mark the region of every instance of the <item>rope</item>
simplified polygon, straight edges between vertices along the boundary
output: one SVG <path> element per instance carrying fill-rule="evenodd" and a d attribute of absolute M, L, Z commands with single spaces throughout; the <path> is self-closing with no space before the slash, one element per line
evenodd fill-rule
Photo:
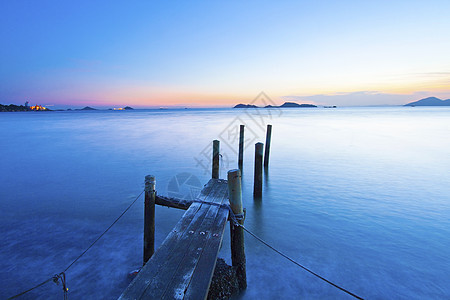
<path fill-rule="evenodd" d="M 68 289 L 66 285 L 66 279 L 65 272 L 73 265 L 91 248 L 111 229 L 128 210 L 132 207 L 142 194 L 143 194 L 144 190 L 131 202 L 131 203 L 121 214 L 95 241 L 91 243 L 89 247 L 83 252 L 62 272 L 51 277 L 39 284 L 29 289 L 18 294 L 8 298 L 7 300 L 14 299 L 23 295 L 51 281 L 58 285 L 60 280 L 61 281 L 64 293 L 64 300 L 68 300 Z"/>
<path fill-rule="evenodd" d="M 244 218 L 243 214 L 235 215 L 231 209 L 230 205 L 203 201 L 199 200 L 192 201 L 221 207 L 228 208 L 230 212 L 230 216 L 235 226 L 240 227 L 245 231 L 251 235 L 256 239 L 277 253 L 290 261 L 306 271 L 331 285 L 352 296 L 355 298 L 363 300 L 363 298 L 330 281 L 316 273 L 307 268 L 272 246 L 242 225 L 237 221 Z M 93 246 L 104 236 L 135 203 L 144 192 L 143 190 L 136 198 L 106 230 L 82 253 L 62 272 L 56 275 L 29 289 L 7 299 L 9 300 L 14 299 L 23 295 L 51 281 L 58 285 L 60 280 L 63 288 L 64 296 L 64 300 L 68 300 L 68 289 L 66 283 L 66 279 L 65 272 L 73 265 Z"/>
<path fill-rule="evenodd" d="M 275 248 L 262 239 L 242 225 L 238 222 L 236 217 L 230 207 L 230 213 L 231 219 L 232 219 L 235 226 L 240 227 L 245 231 L 251 235 L 260 242 L 274 251 L 285 258 L 298 266 L 313 275 L 333 286 L 357 299 L 363 300 L 363 298 L 334 283 L 330 281 L 302 265 L 285 254 Z"/>
<path fill-rule="evenodd" d="M 143 193 L 145 191 L 143 190 L 136 198 L 122 213 L 98 238 L 82 253 L 62 272 L 65 272 L 74 264 L 95 244 L 115 225 L 119 220 L 134 204 Z"/>
<path fill-rule="evenodd" d="M 16 295 L 9 298 L 8 299 L 8 300 L 13 299 L 14 299 L 23 295 L 43 285 L 53 280 L 53 277 L 50 278 L 35 286 L 31 288 Z"/>

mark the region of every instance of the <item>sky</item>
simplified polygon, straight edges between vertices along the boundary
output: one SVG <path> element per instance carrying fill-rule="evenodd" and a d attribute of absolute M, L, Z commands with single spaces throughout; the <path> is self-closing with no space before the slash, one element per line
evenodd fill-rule
<path fill-rule="evenodd" d="M 443 99 L 450 98 L 450 30 L 450 1 L 344 1 L 94 1 L 0 0 L 0 104 L 22 104 L 26 101 L 51 107 L 122 107 L 128 105 L 134 107 L 184 106 L 189 107 L 228 107 L 238 103 L 249 103 L 263 91 L 276 103 L 281 104 L 285 101 L 323 105 L 400 105 L 433 95 Z"/>

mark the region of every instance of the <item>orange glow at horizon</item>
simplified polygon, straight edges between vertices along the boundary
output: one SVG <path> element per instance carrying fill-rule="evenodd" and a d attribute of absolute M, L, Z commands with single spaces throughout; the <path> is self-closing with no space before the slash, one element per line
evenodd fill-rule
<path fill-rule="evenodd" d="M 203 89 L 198 87 L 174 86 L 153 86 L 135 82 L 119 84 L 112 86 L 99 86 L 93 85 L 85 89 L 73 88 L 57 91 L 52 91 L 50 95 L 37 97 L 32 100 L 61 105 L 77 106 L 122 107 L 128 106 L 145 108 L 145 107 L 231 107 L 239 103 L 250 104 L 260 92 L 264 91 L 273 102 L 282 105 L 284 97 L 297 96 L 302 102 L 302 97 L 309 97 L 319 95 L 331 95 L 362 92 L 411 96 L 419 92 L 431 95 L 442 95 L 447 98 L 450 93 L 450 81 L 445 77 L 434 78 L 430 76 L 394 76 L 385 80 L 363 83 L 355 81 L 344 84 L 340 82 L 326 85 L 317 82 L 305 83 L 294 86 L 277 87 L 273 86 L 269 89 L 263 89 L 259 90 L 253 86 L 244 91 L 241 86 L 234 90 L 227 88 L 225 92 L 222 88 L 217 86 Z M 306 99 L 304 103 L 319 104 Z"/>

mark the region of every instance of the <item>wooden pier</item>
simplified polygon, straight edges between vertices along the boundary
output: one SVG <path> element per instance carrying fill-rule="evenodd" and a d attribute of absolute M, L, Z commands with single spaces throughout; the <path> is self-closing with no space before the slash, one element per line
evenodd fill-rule
<path fill-rule="evenodd" d="M 200 194 L 195 200 L 182 200 L 157 196 L 155 191 L 154 176 L 146 176 L 146 196 L 144 244 L 144 266 L 124 292 L 118 299 L 206 299 L 214 271 L 224 232 L 230 213 L 230 209 L 238 216 L 242 216 L 241 181 L 240 170 L 233 170 L 228 172 L 230 186 L 227 180 L 213 178 L 205 185 Z M 155 204 L 187 210 L 185 214 L 170 233 L 156 252 L 154 252 L 154 208 Z M 244 244 L 243 235 L 234 224 L 230 222 L 232 238 L 232 259 L 241 288 L 246 288 L 245 263 Z M 243 218 L 240 218 L 239 223 L 243 224 Z M 230 208 L 229 197 L 232 202 Z"/>

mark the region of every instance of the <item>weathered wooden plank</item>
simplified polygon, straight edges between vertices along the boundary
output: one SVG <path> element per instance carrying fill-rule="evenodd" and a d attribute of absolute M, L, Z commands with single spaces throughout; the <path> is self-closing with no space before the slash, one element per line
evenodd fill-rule
<path fill-rule="evenodd" d="M 195 202 L 192 203 L 180 221 L 159 248 L 119 299 L 136 299 L 183 298 L 187 290 L 189 295 L 195 296 L 200 294 L 206 297 L 208 289 L 214 269 L 215 263 L 220 246 L 228 214 L 228 209 L 215 205 L 197 202 L 198 201 L 213 202 L 221 204 L 227 199 L 227 185 L 225 180 L 210 179 Z M 199 288 L 201 292 L 194 292 Z M 198 266 L 202 270 L 197 270 Z M 189 286 L 193 283 L 193 288 Z"/>
<path fill-rule="evenodd" d="M 214 223 L 210 231 L 210 238 L 208 241 L 193 273 L 191 279 L 189 286 L 185 292 L 185 299 L 206 299 L 217 259 L 217 256 L 221 245 L 226 223 L 229 215 L 229 208 L 221 207 L 217 215 Z M 221 200 L 221 204 L 227 204 L 228 200 L 228 187 L 225 181 L 227 191 Z"/>
<path fill-rule="evenodd" d="M 203 205 L 197 213 L 196 216 L 199 216 L 192 222 L 188 232 L 185 231 L 181 239 L 177 245 L 173 245 L 170 256 L 168 258 L 161 267 L 158 272 L 158 276 L 154 277 L 150 283 L 148 284 L 147 288 L 141 298 L 148 299 L 161 299 L 166 287 L 168 283 L 175 274 L 182 259 L 185 253 L 192 242 L 192 238 L 197 230 L 198 227 L 204 219 L 209 209 L 209 207 Z"/>
<path fill-rule="evenodd" d="M 214 271 L 217 258 L 220 248 L 229 213 L 229 210 L 225 208 L 220 208 L 219 212 L 216 218 L 215 223 L 211 229 L 210 236 L 202 254 L 193 273 L 188 287 L 185 292 L 184 299 L 206 299 L 209 289 Z"/>
<path fill-rule="evenodd" d="M 179 268 L 183 261 L 183 259 L 187 257 L 185 253 L 189 253 L 189 258 L 196 259 L 195 251 L 199 246 L 198 244 L 204 236 L 200 234 L 201 225 L 205 222 L 208 222 L 208 212 L 212 212 L 218 207 L 205 204 L 201 204 L 202 206 L 199 210 L 188 228 L 184 232 L 182 237 L 172 249 L 173 253 L 160 270 L 159 275 L 149 284 L 147 289 L 143 295 L 143 298 L 148 299 L 159 299 L 163 297 L 167 287 L 174 277 L 176 277 L 179 272 Z M 214 189 L 210 197 L 205 199 L 209 201 L 220 195 L 224 191 L 219 188 Z"/>
<path fill-rule="evenodd" d="M 205 253 L 207 243 L 212 237 L 211 230 L 214 225 L 218 213 L 220 209 L 220 206 L 213 205 L 209 208 L 208 212 L 198 230 L 195 232 L 190 245 L 188 249 L 186 249 L 183 259 L 181 260 L 175 273 L 171 280 L 166 287 L 166 290 L 162 298 L 165 299 L 182 299 L 187 288 L 191 280 L 191 277 L 197 266 L 198 262 Z M 207 198 L 211 202 L 221 203 L 221 202 L 227 190 L 227 185 L 223 185 L 217 188 L 220 192 L 212 199 Z M 206 277 L 212 275 L 215 267 L 211 264 L 211 271 L 209 275 L 206 271 L 203 275 Z"/>
<path fill-rule="evenodd" d="M 168 207 L 180 209 L 187 210 L 194 201 L 194 200 L 186 199 L 182 199 L 157 195 L 156 194 L 155 201 L 156 204 Z M 196 200 L 201 200 L 205 198 L 210 192 L 213 187 L 217 184 L 221 183 L 224 180 L 211 179 L 204 187 L 200 193 L 200 195 Z"/>
<path fill-rule="evenodd" d="M 140 299 L 142 295 L 146 290 L 148 285 L 166 260 L 168 259 L 171 253 L 170 249 L 174 243 L 181 239 L 182 235 L 191 222 L 194 217 L 202 205 L 199 203 L 194 203 L 176 226 L 169 234 L 168 236 L 149 261 L 144 266 L 135 278 L 119 298 L 120 299 Z"/>
<path fill-rule="evenodd" d="M 169 234 L 163 243 L 145 266 L 144 266 L 136 277 L 120 297 L 119 299 L 139 299 L 145 291 L 150 280 L 156 275 L 158 270 L 168 258 L 171 253 L 170 249 L 177 241 L 181 239 L 182 235 L 192 222 L 198 211 L 202 207 L 201 203 L 194 203 L 186 212 L 183 217 Z M 200 194 L 198 200 L 205 201 L 209 194 L 213 191 L 212 188 L 215 184 L 214 180 L 210 180 Z"/>
<path fill-rule="evenodd" d="M 193 202 L 193 200 L 180 199 L 156 195 L 155 199 L 155 203 L 158 205 L 165 206 L 167 207 L 180 209 L 187 210 Z"/>

